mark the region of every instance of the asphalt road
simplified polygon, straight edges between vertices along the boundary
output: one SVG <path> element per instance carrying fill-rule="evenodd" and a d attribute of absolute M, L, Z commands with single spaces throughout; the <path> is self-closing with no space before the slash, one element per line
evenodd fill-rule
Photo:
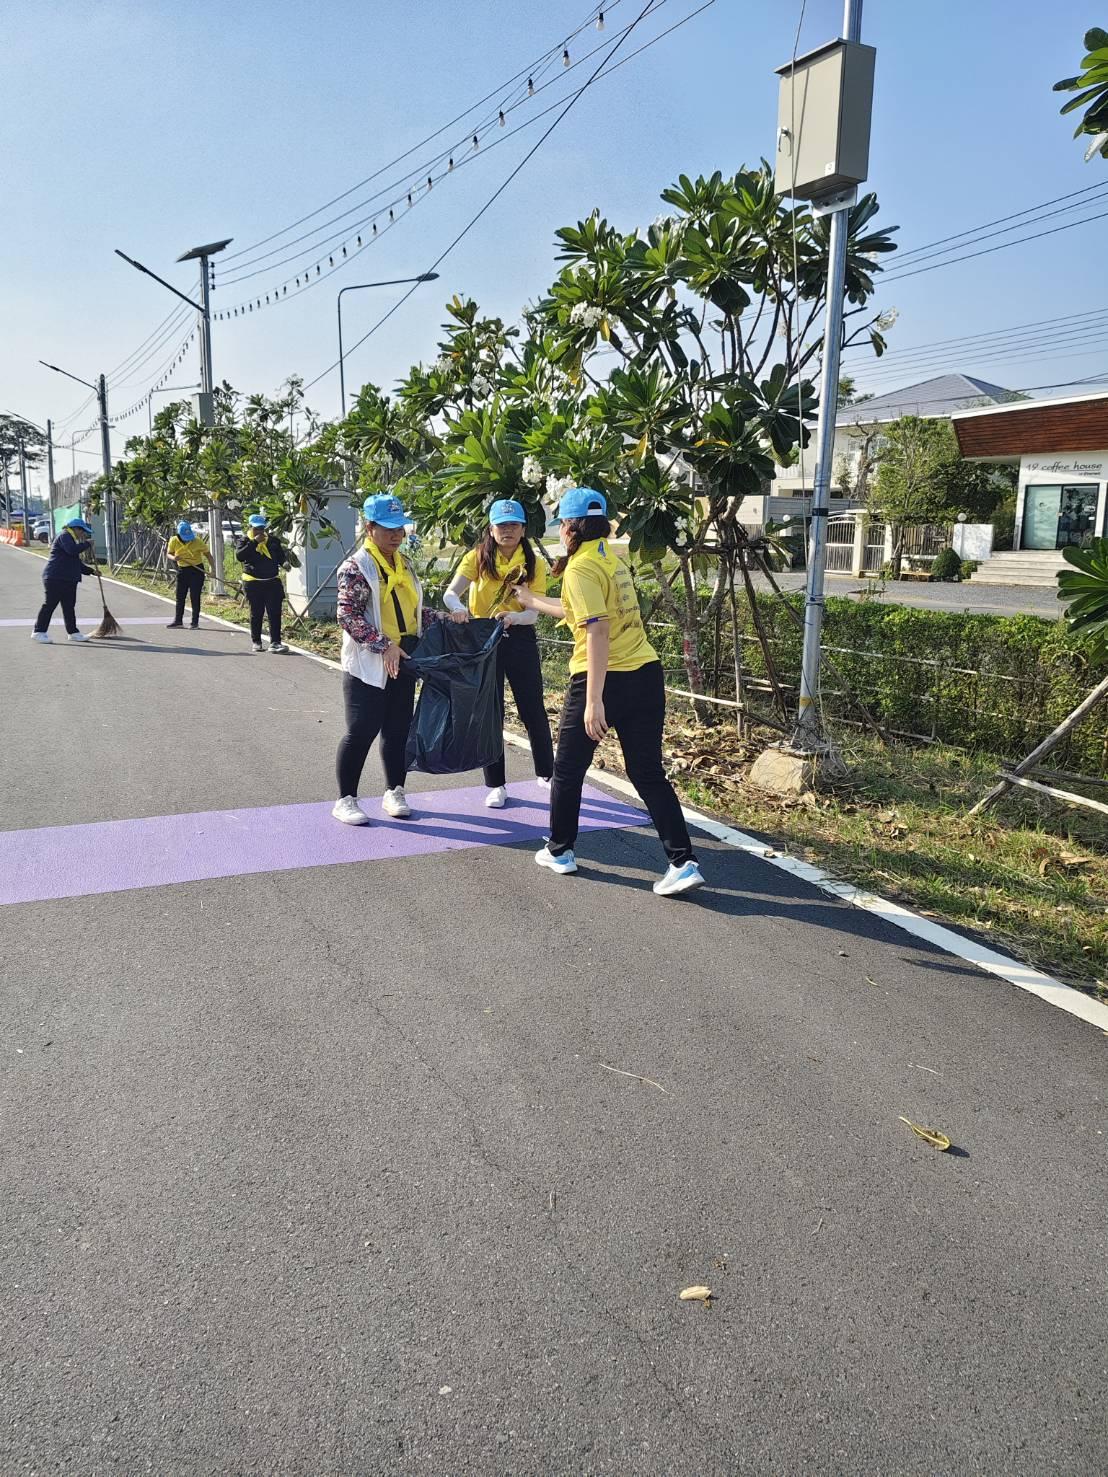
<path fill-rule="evenodd" d="M 829 572 L 826 581 L 827 595 L 858 599 L 862 597 L 916 608 L 999 615 L 1032 614 L 1051 620 L 1059 619 L 1061 608 L 1054 589 L 1025 585 L 996 585 L 956 582 L 890 581 L 883 586 L 877 581 Z M 776 575 L 777 583 L 785 590 L 804 590 L 806 577 L 802 571 Z M 764 577 L 758 576 L 759 588 L 770 588 Z"/>
<path fill-rule="evenodd" d="M 0 907 L 0 1468 L 2 1473 L 1102 1474 L 1107 1468 L 1108 1258 L 1105 1083 L 1108 1041 L 1100 1032 L 707 838 L 698 847 L 711 886 L 694 901 L 659 900 L 648 889 L 662 862 L 653 834 L 633 826 L 583 837 L 581 876 L 557 879 L 532 865 L 533 841 L 233 876 Z M 329 801 L 340 707 L 337 675 L 300 657 L 251 656 L 244 633 L 128 627 L 142 644 L 38 647 L 21 627 L 0 625 L 5 830 L 235 809 Z M 41 563 L 0 546 L 0 620 L 34 615 Z M 167 608 L 139 592 L 109 589 L 116 617 L 161 619 Z M 949 1133 L 957 1152 L 937 1154 L 898 1121 L 900 1114 Z M 412 781 L 424 805 L 473 777 Z M 711 1307 L 679 1301 L 680 1289 L 703 1282 L 717 1294 Z"/>

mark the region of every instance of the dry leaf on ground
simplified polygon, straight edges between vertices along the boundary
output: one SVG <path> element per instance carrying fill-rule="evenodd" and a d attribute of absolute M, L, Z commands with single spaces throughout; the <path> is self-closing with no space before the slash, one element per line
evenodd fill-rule
<path fill-rule="evenodd" d="M 919 1125 L 900 1114 L 899 1121 L 905 1122 L 916 1135 L 932 1146 L 942 1151 L 950 1150 L 952 1142 L 948 1136 L 937 1130 Z"/>
<path fill-rule="evenodd" d="M 702 1285 L 695 1285 L 683 1289 L 679 1295 L 681 1301 L 702 1301 L 706 1306 L 710 1304 L 713 1294 L 710 1288 Z"/>

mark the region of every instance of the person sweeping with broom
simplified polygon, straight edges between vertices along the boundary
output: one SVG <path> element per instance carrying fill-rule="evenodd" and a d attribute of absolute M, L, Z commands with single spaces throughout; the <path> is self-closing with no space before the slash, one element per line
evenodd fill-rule
<path fill-rule="evenodd" d="M 83 561 L 92 549 L 92 526 L 79 517 L 70 520 L 55 539 L 43 570 L 44 602 L 35 621 L 32 639 L 42 644 L 52 644 L 48 629 L 53 614 L 60 604 L 65 629 L 70 642 L 82 642 L 87 639 L 78 629 L 75 612 L 78 587 L 83 575 L 98 575 L 98 570 Z"/>

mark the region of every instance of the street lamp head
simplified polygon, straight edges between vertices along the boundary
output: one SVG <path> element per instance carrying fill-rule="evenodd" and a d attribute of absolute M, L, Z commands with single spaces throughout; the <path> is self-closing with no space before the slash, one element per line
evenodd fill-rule
<path fill-rule="evenodd" d="M 426 282 L 438 280 L 440 275 L 436 272 L 428 272 L 419 275 L 419 276 L 416 280 L 420 282 Z"/>
<path fill-rule="evenodd" d="M 234 238 L 227 239 L 191 249 L 177 258 L 178 263 L 211 256 L 225 249 Z"/>

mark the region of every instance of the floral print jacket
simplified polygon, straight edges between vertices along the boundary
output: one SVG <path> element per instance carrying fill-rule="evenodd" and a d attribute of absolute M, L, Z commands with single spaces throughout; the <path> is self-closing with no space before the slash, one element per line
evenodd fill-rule
<path fill-rule="evenodd" d="M 370 586 L 354 560 L 347 560 L 338 571 L 337 618 L 340 627 L 356 642 L 377 653 L 384 653 L 390 645 L 390 638 L 377 629 L 366 617 L 370 596 Z M 429 622 L 445 619 L 448 614 L 423 605 L 421 612 L 420 625 L 421 632 Z"/>

